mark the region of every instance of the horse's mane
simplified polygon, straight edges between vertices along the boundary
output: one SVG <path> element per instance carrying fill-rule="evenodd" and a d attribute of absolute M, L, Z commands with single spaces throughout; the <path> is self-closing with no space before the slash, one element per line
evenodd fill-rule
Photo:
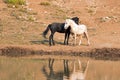
<path fill-rule="evenodd" d="M 71 23 L 69 24 L 75 25 L 79 25 L 73 21 L 74 20 L 69 19 L 67 20 Z"/>

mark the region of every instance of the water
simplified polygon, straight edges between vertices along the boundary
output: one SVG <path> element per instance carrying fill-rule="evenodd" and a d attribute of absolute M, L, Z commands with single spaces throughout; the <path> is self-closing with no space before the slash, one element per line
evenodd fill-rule
<path fill-rule="evenodd" d="M 77 79 L 81 80 L 82 78 L 86 78 L 83 80 L 120 80 L 120 61 L 114 61 L 96 60 L 85 58 L 72 58 L 68 57 L 67 59 L 65 58 L 60 59 L 58 58 L 23 58 L 18 58 L 4 57 L 0 57 L 0 80 L 71 80 L 69 79 L 76 80 L 74 79 L 79 80 Z M 86 75 L 85 73 L 86 71 Z"/>

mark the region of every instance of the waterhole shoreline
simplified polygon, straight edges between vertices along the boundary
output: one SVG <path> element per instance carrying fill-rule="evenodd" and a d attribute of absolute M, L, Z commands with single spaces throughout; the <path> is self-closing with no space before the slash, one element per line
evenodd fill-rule
<path fill-rule="evenodd" d="M 15 57 L 23 57 L 33 55 L 41 55 L 39 56 L 47 55 L 60 56 L 58 55 L 63 56 L 74 56 L 87 57 L 95 59 L 106 60 L 120 60 L 120 48 L 95 48 L 88 51 L 69 51 L 59 50 L 61 51 L 57 50 L 52 51 L 46 50 L 41 50 L 43 49 L 37 50 L 33 50 L 25 48 L 17 47 L 10 46 L 10 47 L 1 48 L 0 51 L 0 56 Z"/>

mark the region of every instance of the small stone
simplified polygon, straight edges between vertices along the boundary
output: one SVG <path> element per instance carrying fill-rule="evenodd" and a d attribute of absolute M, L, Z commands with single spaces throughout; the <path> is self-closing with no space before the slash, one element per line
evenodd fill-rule
<path fill-rule="evenodd" d="M 112 32 L 112 34 L 117 34 L 117 32 Z"/>

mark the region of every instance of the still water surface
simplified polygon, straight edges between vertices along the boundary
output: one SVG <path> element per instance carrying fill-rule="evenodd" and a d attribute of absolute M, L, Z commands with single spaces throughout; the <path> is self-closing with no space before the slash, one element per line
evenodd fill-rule
<path fill-rule="evenodd" d="M 0 80 L 120 80 L 120 61 L 98 60 L 89 59 L 85 58 L 69 58 L 65 59 L 53 58 L 42 58 L 44 59 L 38 58 L 16 58 L 4 57 L 0 57 Z M 86 71 L 86 75 L 85 73 Z"/>

